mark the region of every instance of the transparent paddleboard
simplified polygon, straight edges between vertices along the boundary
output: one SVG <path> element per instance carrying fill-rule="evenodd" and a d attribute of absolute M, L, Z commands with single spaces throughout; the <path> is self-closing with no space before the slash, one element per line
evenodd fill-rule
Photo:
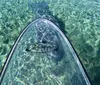
<path fill-rule="evenodd" d="M 91 85 L 85 72 L 74 50 L 69 42 L 65 36 L 56 25 L 54 25 L 51 21 L 44 19 L 37 19 L 27 26 L 22 32 L 17 40 L 10 53 L 4 67 L 3 72 L 2 70 L 0 81 L 1 85 Z"/>

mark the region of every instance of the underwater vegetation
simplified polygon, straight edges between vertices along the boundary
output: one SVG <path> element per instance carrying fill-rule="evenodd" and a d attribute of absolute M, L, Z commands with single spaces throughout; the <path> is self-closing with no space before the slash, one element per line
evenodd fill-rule
<path fill-rule="evenodd" d="M 98 0 L 0 0 L 0 72 L 8 55 L 13 45 L 21 31 L 33 20 L 36 18 L 34 11 L 29 7 L 29 1 L 36 2 L 36 3 L 44 1 L 48 3 L 49 8 L 48 8 L 52 13 L 52 15 L 62 20 L 65 26 L 64 27 L 65 33 L 68 37 L 73 45 L 81 60 L 90 78 L 93 83 L 93 85 L 99 85 L 100 81 L 99 82 L 100 76 L 100 1 Z"/>

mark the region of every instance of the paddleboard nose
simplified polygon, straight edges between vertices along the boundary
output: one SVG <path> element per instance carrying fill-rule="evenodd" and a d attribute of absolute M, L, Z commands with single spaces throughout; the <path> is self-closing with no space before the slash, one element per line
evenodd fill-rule
<path fill-rule="evenodd" d="M 57 26 L 50 21 L 46 19 L 37 19 L 28 25 L 22 32 L 18 38 L 11 51 L 7 59 L 4 67 L 2 71 L 0 81 L 1 85 L 42 85 L 91 85 L 89 80 L 85 72 L 77 55 L 75 51 L 67 38 L 61 31 Z"/>

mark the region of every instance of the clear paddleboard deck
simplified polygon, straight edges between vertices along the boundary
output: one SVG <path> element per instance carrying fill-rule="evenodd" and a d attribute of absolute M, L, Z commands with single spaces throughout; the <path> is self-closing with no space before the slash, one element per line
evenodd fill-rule
<path fill-rule="evenodd" d="M 80 62 L 78 57 L 73 48 L 68 40 L 58 27 L 50 21 L 45 19 L 37 19 L 28 25 L 22 32 L 18 38 L 11 51 L 8 57 L 4 67 L 1 74 L 0 81 L 1 84 L 0 85 L 91 85 L 87 76 Z"/>

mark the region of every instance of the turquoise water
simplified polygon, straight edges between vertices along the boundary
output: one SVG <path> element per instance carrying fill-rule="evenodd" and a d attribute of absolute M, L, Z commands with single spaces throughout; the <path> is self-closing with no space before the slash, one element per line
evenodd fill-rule
<path fill-rule="evenodd" d="M 99 26 L 100 18 L 100 4 L 99 0 L 36 0 L 38 1 L 33 0 L 33 2 L 37 2 L 44 1 L 48 3 L 49 9 L 52 13 L 54 17 L 55 15 L 58 19 L 62 20 L 65 26 L 64 28 L 66 33 L 66 34 L 72 43 L 87 71 L 94 85 L 99 85 L 100 81 L 99 82 L 100 76 L 100 72 L 99 74 L 100 68 L 99 70 L 100 66 L 100 24 Z M 0 0 L 0 67 L 1 69 L 4 64 L 5 60 L 13 45 L 16 39 L 20 33 L 23 28 L 27 25 L 33 20 L 36 18 L 35 14 L 29 6 L 29 4 L 28 0 L 6 0 Z"/>

